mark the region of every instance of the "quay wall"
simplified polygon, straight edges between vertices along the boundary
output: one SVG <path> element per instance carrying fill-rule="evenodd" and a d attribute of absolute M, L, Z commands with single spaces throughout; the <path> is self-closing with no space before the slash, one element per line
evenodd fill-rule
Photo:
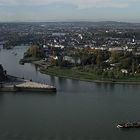
<path fill-rule="evenodd" d="M 56 88 L 46 88 L 48 89 L 44 88 L 35 88 L 21 87 L 17 87 L 17 89 L 16 87 L 17 91 L 21 91 L 22 92 L 26 91 L 33 92 L 56 92 Z"/>
<path fill-rule="evenodd" d="M 0 87 L 0 92 L 14 92 L 18 91 L 16 88 L 12 87 L 2 87 L 1 89 Z"/>
<path fill-rule="evenodd" d="M 25 92 L 23 91 L 32 92 L 56 92 L 56 88 L 55 87 L 51 87 L 50 89 L 50 87 L 46 88 L 42 88 L 34 87 L 35 88 L 29 87 L 17 87 L 13 85 L 9 86 L 4 85 L 3 87 L 0 87 L 0 92 Z"/>

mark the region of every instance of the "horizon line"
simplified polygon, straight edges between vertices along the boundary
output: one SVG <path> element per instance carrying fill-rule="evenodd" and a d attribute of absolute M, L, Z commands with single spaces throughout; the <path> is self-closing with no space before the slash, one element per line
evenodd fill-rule
<path fill-rule="evenodd" d="M 76 22 L 74 23 L 79 22 L 89 22 L 93 23 L 104 22 L 110 22 L 123 23 L 127 23 L 130 24 L 128 23 L 133 24 L 140 24 L 140 22 L 128 21 L 124 21 L 110 20 L 94 20 L 96 21 L 90 20 L 53 20 L 43 21 L 39 20 L 41 21 L 35 20 L 36 21 L 27 20 L 25 21 L 0 21 L 0 23 L 51 23 L 51 22 L 55 23 L 59 23 L 64 22 L 62 23 L 72 22 Z"/>

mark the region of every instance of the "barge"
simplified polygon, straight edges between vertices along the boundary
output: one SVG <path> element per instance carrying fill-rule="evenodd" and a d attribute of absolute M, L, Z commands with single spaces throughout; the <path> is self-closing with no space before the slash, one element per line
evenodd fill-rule
<path fill-rule="evenodd" d="M 125 123 L 119 124 L 118 123 L 117 128 L 140 128 L 140 122 L 129 122 Z"/>

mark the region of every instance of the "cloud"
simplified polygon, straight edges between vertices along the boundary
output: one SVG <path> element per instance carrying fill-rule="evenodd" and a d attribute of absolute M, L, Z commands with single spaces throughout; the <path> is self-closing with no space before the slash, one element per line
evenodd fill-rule
<path fill-rule="evenodd" d="M 0 0 L 0 21 L 68 21 L 79 21 L 84 20 L 89 21 L 87 20 L 94 21 L 108 20 L 129 21 L 140 21 L 139 14 L 140 10 L 139 6 L 140 2 L 140 0 Z"/>
<path fill-rule="evenodd" d="M 11 5 L 16 4 L 16 1 L 14 0 L 0 0 L 0 5 Z"/>
<path fill-rule="evenodd" d="M 46 5 L 59 3 L 70 4 L 76 6 L 80 9 L 84 9 L 94 7 L 108 7 L 119 8 L 123 8 L 128 7 L 128 5 L 127 1 L 123 0 L 124 1 L 119 0 L 119 2 L 115 2 L 118 0 L 114 1 L 116 0 L 0 0 L 0 5 L 9 5 L 7 6 L 12 5 Z M 138 1 L 136 0 L 128 0 L 131 1 Z"/>
<path fill-rule="evenodd" d="M 38 5 L 39 4 L 46 4 L 57 3 L 61 3 L 72 4 L 76 6 L 81 9 L 84 9 L 94 7 L 107 7 L 122 8 L 126 7 L 129 5 L 125 2 L 126 3 L 118 2 L 120 3 L 116 2 L 115 2 L 112 0 L 30 0 L 30 2 Z"/>

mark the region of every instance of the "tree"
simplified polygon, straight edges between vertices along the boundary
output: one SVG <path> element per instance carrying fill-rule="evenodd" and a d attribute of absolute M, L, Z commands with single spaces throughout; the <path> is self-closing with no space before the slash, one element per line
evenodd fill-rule
<path fill-rule="evenodd" d="M 79 52 L 80 62 L 81 60 L 81 65 L 84 66 L 86 62 L 87 56 L 88 55 L 86 51 L 85 53 L 85 50 L 83 50 Z"/>
<path fill-rule="evenodd" d="M 108 78 L 108 71 L 103 71 L 102 75 L 104 79 L 105 78 Z"/>
<path fill-rule="evenodd" d="M 132 63 L 130 58 L 126 58 L 122 60 L 122 68 L 127 69 L 129 69 L 131 67 L 131 63 Z"/>
<path fill-rule="evenodd" d="M 58 56 L 58 61 L 57 59 L 58 65 L 58 66 L 62 67 L 63 65 L 63 58 L 64 60 L 63 56 Z"/>
<path fill-rule="evenodd" d="M 103 60 L 103 58 L 101 52 L 98 52 L 97 56 L 96 61 L 97 66 L 100 67 Z"/>
<path fill-rule="evenodd" d="M 108 77 L 111 79 L 114 79 L 115 77 L 114 72 L 113 71 L 109 71 L 108 73 Z"/>
<path fill-rule="evenodd" d="M 135 64 L 136 63 L 132 62 L 132 67 L 131 65 L 132 72 L 133 76 L 135 72 Z"/>
<path fill-rule="evenodd" d="M 31 47 L 29 47 L 29 48 L 25 54 L 25 57 L 31 57 L 36 58 L 40 58 L 44 55 L 43 54 L 40 48 L 36 45 L 31 45 Z"/>
<path fill-rule="evenodd" d="M 120 57 L 119 58 L 119 54 L 118 51 L 111 51 L 111 59 L 113 63 L 114 63 L 118 62 Z"/>
<path fill-rule="evenodd" d="M 3 68 L 1 64 L 0 67 L 0 81 L 5 81 L 7 79 L 6 72 Z"/>
<path fill-rule="evenodd" d="M 77 65 L 79 58 L 79 53 L 80 52 L 76 51 L 71 55 L 74 60 L 75 67 Z"/>

